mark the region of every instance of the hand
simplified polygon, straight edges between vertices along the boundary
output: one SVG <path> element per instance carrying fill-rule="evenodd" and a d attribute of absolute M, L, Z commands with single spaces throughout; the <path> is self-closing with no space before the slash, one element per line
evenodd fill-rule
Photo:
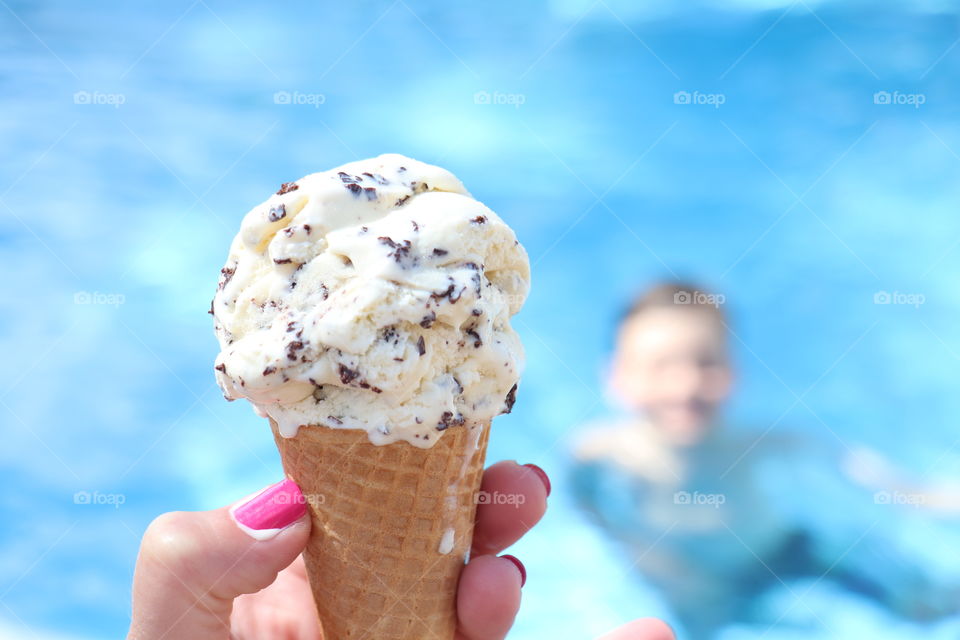
<path fill-rule="evenodd" d="M 133 584 L 133 614 L 129 640 L 161 640 L 279 638 L 318 640 L 321 636 L 301 554 L 309 536 L 310 522 L 302 504 L 293 521 L 271 538 L 259 541 L 242 531 L 227 507 L 207 512 L 173 512 L 158 517 L 147 530 L 140 549 Z M 550 482 L 539 470 L 512 462 L 500 462 L 485 470 L 481 489 L 490 493 L 523 494 L 523 504 L 486 504 L 478 506 L 471 560 L 462 572 L 457 599 L 459 622 L 458 640 L 488 640 L 504 638 L 518 610 L 525 571 L 519 561 L 495 555 L 518 540 L 544 515 Z"/>
<path fill-rule="evenodd" d="M 258 541 L 240 529 L 227 507 L 207 512 L 175 512 L 162 515 L 151 524 L 143 539 L 134 578 L 132 619 L 129 640 L 161 640 L 279 638 L 294 640 L 319 640 L 321 636 L 301 554 L 309 536 L 310 522 L 302 508 L 293 521 L 271 538 Z M 459 622 L 458 640 L 492 640 L 505 637 L 520 605 L 520 590 L 525 580 L 525 571 L 516 559 L 494 555 L 517 541 L 544 515 L 550 482 L 539 469 L 501 461 L 486 470 L 481 487 L 483 491 L 525 495 L 522 505 L 486 504 L 478 506 L 471 560 L 462 572 L 457 599 Z M 673 635 L 662 622 L 641 619 L 606 636 L 601 640 L 672 640 Z"/>

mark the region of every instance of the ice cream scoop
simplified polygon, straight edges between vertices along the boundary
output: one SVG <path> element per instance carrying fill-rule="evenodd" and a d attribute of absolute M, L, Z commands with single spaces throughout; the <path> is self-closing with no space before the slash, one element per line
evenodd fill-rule
<path fill-rule="evenodd" d="M 245 398 L 276 423 L 282 436 L 293 437 L 302 425 L 364 430 L 374 445 L 403 441 L 419 447 L 432 447 L 450 427 L 488 423 L 494 416 L 510 410 L 523 364 L 523 349 L 509 319 L 522 306 L 529 288 L 529 259 L 512 230 L 493 212 L 470 195 L 455 176 L 443 169 L 393 153 L 315 173 L 285 185 L 246 215 L 231 248 L 212 306 L 216 333 L 222 349 L 215 363 L 217 381 L 228 399 Z"/>

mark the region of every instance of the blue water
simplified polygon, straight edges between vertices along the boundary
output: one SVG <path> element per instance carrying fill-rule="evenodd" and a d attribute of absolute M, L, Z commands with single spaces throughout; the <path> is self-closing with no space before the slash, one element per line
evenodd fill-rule
<path fill-rule="evenodd" d="M 528 350 L 529 365 L 515 413 L 497 422 L 490 457 L 536 462 L 551 471 L 557 488 L 548 518 L 515 549 L 530 571 L 514 638 L 586 637 L 638 615 L 671 615 L 613 547 L 581 517 L 566 494 L 567 446 L 579 423 L 604 411 L 601 383 L 613 320 L 628 295 L 660 277 L 692 277 L 727 296 L 740 375 L 731 421 L 754 428 L 802 432 L 837 449 L 870 445 L 929 483 L 956 475 L 957 450 L 960 238 L 959 12 L 948 2 L 686 2 L 599 0 L 432 2 L 287 3 L 273 8 L 211 0 L 139 3 L 5 1 L 0 8 L 0 266 L 0 404 L 3 528 L 0 532 L 0 638 L 60 633 L 116 638 L 129 622 L 128 587 L 140 535 L 153 516 L 166 510 L 217 507 L 277 479 L 281 470 L 268 431 L 246 406 L 222 402 L 211 375 L 216 347 L 206 309 L 239 217 L 283 182 L 357 158 L 393 150 L 448 167 L 516 229 L 533 263 L 534 291 L 517 324 Z M 956 637 L 954 621 L 921 628 L 823 582 L 810 593 L 814 631 L 798 634 L 793 614 L 765 637 Z M 957 529 L 948 521 L 894 531 L 884 522 L 865 536 L 879 545 L 896 536 L 903 549 L 934 550 Z M 828 504 L 800 504 L 798 511 L 827 533 L 838 556 L 868 529 L 836 518 Z M 873 304 L 877 292 L 920 295 L 923 304 Z M 77 491 L 88 493 L 118 504 L 74 504 Z M 677 91 L 714 104 L 676 104 Z M 301 104 L 275 104 L 275 93 L 284 91 Z M 754 638 L 762 632 L 739 628 L 729 638 Z M 875 104 L 880 91 L 905 104 Z"/>

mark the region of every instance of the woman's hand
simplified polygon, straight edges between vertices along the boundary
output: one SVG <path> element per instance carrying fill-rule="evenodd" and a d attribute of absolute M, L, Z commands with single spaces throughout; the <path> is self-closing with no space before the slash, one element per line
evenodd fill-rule
<path fill-rule="evenodd" d="M 151 524 L 143 539 L 134 578 L 132 621 L 129 640 L 252 639 L 320 640 L 321 635 L 301 554 L 309 536 L 310 522 L 301 500 L 285 499 L 277 502 L 287 507 L 267 506 L 265 513 L 255 498 L 234 508 L 235 517 L 227 507 L 207 512 L 175 512 L 162 515 Z M 457 600 L 459 623 L 458 640 L 490 640 L 504 638 L 518 610 L 526 569 L 513 556 L 495 556 L 523 536 L 544 515 L 550 482 L 539 468 L 502 461 L 485 470 L 482 491 L 524 495 L 521 504 L 486 504 L 478 506 L 471 560 L 463 570 Z M 638 621 L 604 640 L 668 640 L 673 635 L 657 621 Z M 267 539 L 256 540 L 238 525 L 252 517 L 280 530 Z M 297 493 L 297 488 L 288 482 L 265 491 Z"/>

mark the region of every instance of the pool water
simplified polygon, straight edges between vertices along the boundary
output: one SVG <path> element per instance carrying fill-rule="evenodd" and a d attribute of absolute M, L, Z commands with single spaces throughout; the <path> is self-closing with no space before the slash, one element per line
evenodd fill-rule
<path fill-rule="evenodd" d="M 672 614 L 619 551 L 581 515 L 569 495 L 569 442 L 583 422 L 607 410 L 602 383 L 614 319 L 629 295 L 660 278 L 691 278 L 724 295 L 733 326 L 739 385 L 729 421 L 760 433 L 800 432 L 838 451 L 875 448 L 926 484 L 955 480 L 957 463 L 960 231 L 960 129 L 957 125 L 960 13 L 946 1 L 863 2 L 554 0 L 462 4 L 435 2 L 290 3 L 282 8 L 208 0 L 139 3 L 6 1 L 0 9 L 0 84 L 5 99 L 0 127 L 0 353 L 0 412 L 4 526 L 0 541 L 0 637 L 117 637 L 129 624 L 129 584 L 140 535 L 158 512 L 218 507 L 275 480 L 282 473 L 268 430 L 246 405 L 223 402 L 211 376 L 216 345 L 206 310 L 239 218 L 280 183 L 357 158 L 393 150 L 448 167 L 515 228 L 531 257 L 535 287 L 516 324 L 528 351 L 528 366 L 515 411 L 496 423 L 489 456 L 538 463 L 555 479 L 549 516 L 514 550 L 530 572 L 515 638 L 586 638 L 636 616 Z M 764 606 L 787 612 L 773 629 L 729 628 L 723 638 L 864 637 L 957 637 L 957 621 L 909 622 L 826 581 L 771 592 Z M 840 553 L 893 541 L 906 560 L 955 577 L 955 521 L 917 518 L 889 508 L 870 530 L 876 505 L 864 503 L 862 517 L 793 494 L 794 509 Z M 771 483 L 790 484 L 789 468 Z"/>

